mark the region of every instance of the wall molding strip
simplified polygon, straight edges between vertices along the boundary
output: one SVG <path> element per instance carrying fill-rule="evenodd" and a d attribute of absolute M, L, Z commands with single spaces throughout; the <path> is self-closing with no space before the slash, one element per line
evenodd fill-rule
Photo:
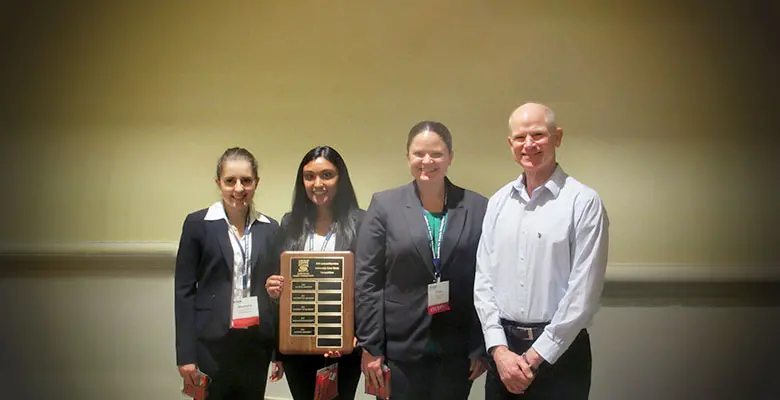
<path fill-rule="evenodd" d="M 609 263 L 606 279 L 611 282 L 662 283 L 744 283 L 755 282 L 759 283 L 780 282 L 780 265 L 764 264 L 733 264 L 711 265 L 707 264 Z M 83 242 L 79 243 L 22 244 L 0 244 L 0 260 L 17 260 L 13 268 L 18 268 L 21 261 L 26 260 L 67 259 L 71 260 L 83 258 L 93 261 L 100 261 L 100 259 L 138 261 L 145 259 L 171 260 L 157 265 L 173 267 L 177 246 L 177 242 Z"/>

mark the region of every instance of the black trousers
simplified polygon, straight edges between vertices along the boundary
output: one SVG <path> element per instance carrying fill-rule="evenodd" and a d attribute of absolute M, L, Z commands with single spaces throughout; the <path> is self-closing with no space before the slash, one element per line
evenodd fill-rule
<path fill-rule="evenodd" d="M 258 338 L 258 331 L 254 328 L 231 330 L 222 339 L 210 341 L 200 340 L 198 346 L 198 367 L 211 378 L 208 400 L 260 400 L 264 399 L 272 348 L 270 344 L 261 342 Z"/>
<path fill-rule="evenodd" d="M 485 388 L 485 400 L 494 400 L 520 399 L 527 400 L 547 399 L 554 400 L 588 400 L 591 378 L 591 352 L 589 336 L 586 330 L 582 330 L 564 353 L 555 364 L 543 363 L 540 367 L 533 382 L 523 394 L 517 395 L 511 393 L 506 389 L 497 372 L 495 362 L 491 359 L 487 374 Z M 529 349 L 534 341 L 525 339 L 510 327 L 505 327 L 509 350 L 520 354 Z"/>
<path fill-rule="evenodd" d="M 391 397 L 395 400 L 467 400 L 470 392 L 473 381 L 468 380 L 469 374 L 470 361 L 467 357 L 435 356 L 425 356 L 420 361 L 406 362 L 391 360 L 386 361 L 391 373 Z"/>
<path fill-rule="evenodd" d="M 313 400 L 316 382 L 316 371 L 335 362 L 321 355 L 284 355 L 282 360 L 289 389 L 294 400 Z M 339 396 L 335 399 L 344 400 L 350 400 L 354 399 L 361 373 L 361 352 L 359 348 L 351 353 L 338 358 L 338 390 Z"/>

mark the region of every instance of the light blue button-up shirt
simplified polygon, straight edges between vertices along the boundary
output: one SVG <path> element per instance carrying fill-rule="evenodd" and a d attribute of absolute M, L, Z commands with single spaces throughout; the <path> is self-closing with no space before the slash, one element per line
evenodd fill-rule
<path fill-rule="evenodd" d="M 596 191 L 569 176 L 558 166 L 548 181 L 528 195 L 525 184 L 524 174 L 495 193 L 489 200 L 478 249 L 475 282 L 475 304 L 481 323 L 487 349 L 508 343 L 499 319 L 525 323 L 550 322 L 532 346 L 547 362 L 555 363 L 573 341 L 581 329 L 589 327 L 598 308 L 607 264 L 609 222 L 606 211 Z"/>

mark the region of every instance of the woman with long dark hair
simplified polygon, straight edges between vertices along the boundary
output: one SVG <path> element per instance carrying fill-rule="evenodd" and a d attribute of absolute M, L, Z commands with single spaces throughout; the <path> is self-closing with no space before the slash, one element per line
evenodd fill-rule
<path fill-rule="evenodd" d="M 306 153 L 299 166 L 294 189 L 292 211 L 282 217 L 280 237 L 282 251 L 355 251 L 358 232 L 364 213 L 359 207 L 345 162 L 336 150 L 328 146 L 319 146 Z M 314 398 L 317 370 L 329 363 L 328 359 L 335 359 L 338 364 L 338 399 L 354 399 L 360 375 L 360 350 L 356 348 L 350 355 L 343 355 L 331 352 L 323 355 L 281 355 L 290 391 L 295 400 L 310 400 Z M 279 275 L 271 275 L 266 282 L 266 289 L 270 297 L 278 299 L 282 294 L 283 278 Z"/>

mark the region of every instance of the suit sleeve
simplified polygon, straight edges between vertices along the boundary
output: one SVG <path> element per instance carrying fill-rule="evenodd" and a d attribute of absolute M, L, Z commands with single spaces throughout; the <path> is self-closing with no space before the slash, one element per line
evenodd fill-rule
<path fill-rule="evenodd" d="M 176 355 L 177 365 L 196 364 L 196 357 L 195 302 L 195 297 L 197 290 L 197 269 L 201 259 L 201 247 L 196 236 L 197 222 L 191 214 L 184 221 L 176 259 L 174 283 L 175 289 L 175 302 Z"/>
<path fill-rule="evenodd" d="M 362 227 L 362 223 L 365 217 L 366 211 L 359 209 L 354 212 L 353 218 L 355 223 L 355 227 L 356 235 L 352 242 L 349 246 L 349 250 L 356 254 L 357 248 L 357 241 L 361 227 Z"/>
<path fill-rule="evenodd" d="M 290 212 L 283 215 L 278 228 L 275 235 L 274 247 L 274 251 L 277 256 L 276 260 L 277 260 L 276 264 L 272 270 L 272 275 L 281 275 L 281 254 L 284 250 L 284 242 L 289 228 Z"/>
<path fill-rule="evenodd" d="M 273 317 L 273 324 L 274 342 L 271 353 L 271 362 L 281 360 L 281 354 L 279 351 L 279 301 L 270 297 L 265 289 L 265 282 L 270 275 L 280 274 L 281 257 L 283 239 L 284 239 L 283 231 L 279 226 L 275 226 L 274 233 L 269 241 L 269 246 L 271 257 L 269 257 L 270 263 L 266 268 L 267 272 L 263 274 L 264 278 L 262 283 L 263 287 L 261 291 L 261 295 L 266 297 Z"/>
<path fill-rule="evenodd" d="M 359 232 L 355 258 L 356 278 L 356 332 L 359 342 L 358 344 L 374 356 L 383 356 L 385 352 L 384 302 L 383 295 L 385 284 L 386 217 L 384 211 L 374 195 L 362 222 Z"/>

